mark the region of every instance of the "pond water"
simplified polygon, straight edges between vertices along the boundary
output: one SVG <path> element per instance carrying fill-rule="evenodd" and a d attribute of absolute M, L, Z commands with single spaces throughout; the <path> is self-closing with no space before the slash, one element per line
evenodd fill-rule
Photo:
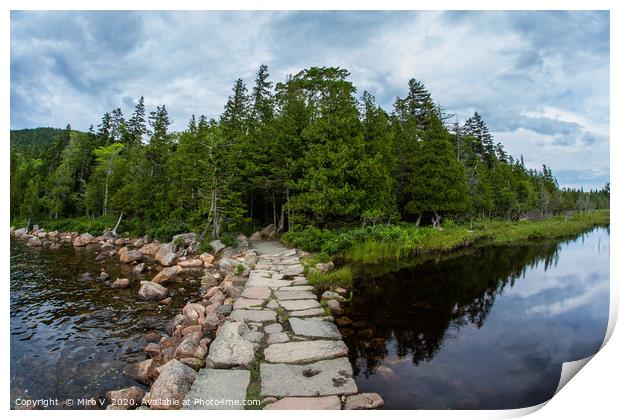
<path fill-rule="evenodd" d="M 609 228 L 598 228 L 571 240 L 538 242 L 517 245 L 476 247 L 451 257 L 430 261 L 389 273 L 377 268 L 368 270 L 356 280 L 353 299 L 346 307 L 346 315 L 354 323 L 340 329 L 350 350 L 350 357 L 359 389 L 364 392 L 377 392 L 385 399 L 385 409 L 508 409 L 536 405 L 552 397 L 559 381 L 562 363 L 587 357 L 599 349 L 605 336 L 609 309 Z"/>
<path fill-rule="evenodd" d="M 150 280 L 154 274 L 132 275 L 130 266 L 118 263 L 118 256 L 103 264 L 95 261 L 96 249 L 66 247 L 56 250 L 29 248 L 20 242 L 11 239 L 10 308 L 10 369 L 10 391 L 12 408 L 16 399 L 56 398 L 63 400 L 70 398 L 89 398 L 103 396 L 106 391 L 139 384 L 122 373 L 127 363 L 146 359 L 141 350 L 146 343 L 142 336 L 149 331 L 161 332 L 165 323 L 175 315 L 187 301 L 196 296 L 199 288 L 198 273 L 187 276 L 168 286 L 173 301 L 168 305 L 138 300 L 139 280 Z M 82 279 L 80 274 L 88 272 L 97 277 L 104 266 L 112 279 L 123 277 L 131 279 L 131 287 L 127 289 L 115 289 L 96 279 Z"/>

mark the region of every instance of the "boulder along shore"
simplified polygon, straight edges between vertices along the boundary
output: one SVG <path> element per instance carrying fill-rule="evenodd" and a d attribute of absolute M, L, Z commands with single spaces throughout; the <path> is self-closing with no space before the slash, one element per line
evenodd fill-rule
<path fill-rule="evenodd" d="M 11 229 L 11 236 L 26 242 L 27 246 L 57 249 L 62 246 L 96 247 L 99 262 L 115 258 L 122 264 L 132 265 L 134 274 L 153 272 L 153 279 L 141 281 L 138 298 L 170 304 L 166 284 L 181 280 L 179 274 L 185 271 L 202 272 L 200 294 L 187 302 L 164 327 L 165 333 L 145 332 L 145 360 L 127 366 L 124 373 L 148 387 L 148 392 L 136 386 L 108 391 L 105 409 L 373 409 L 383 406 L 382 398 L 375 393 L 359 394 L 347 356 L 348 352 L 332 316 L 341 313 L 340 303 L 346 291 L 341 288 L 323 293 L 320 303 L 304 275 L 303 252 L 286 248 L 274 239 L 273 227 L 269 226 L 248 237 L 238 235 L 235 246 L 227 246 L 217 239 L 209 243 L 211 252 L 198 253 L 198 234 L 192 233 L 176 234 L 168 244 L 146 238 L 119 238 L 106 229 L 100 237 L 87 233 L 46 231 L 35 225 L 32 229 Z M 110 279 L 104 268 L 97 278 L 118 289 L 129 288 L 130 280 L 126 278 Z"/>

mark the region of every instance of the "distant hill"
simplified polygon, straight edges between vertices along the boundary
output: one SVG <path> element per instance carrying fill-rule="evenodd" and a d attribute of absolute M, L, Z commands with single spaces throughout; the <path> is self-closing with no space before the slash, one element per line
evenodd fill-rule
<path fill-rule="evenodd" d="M 64 131 L 64 129 L 53 128 L 49 127 L 39 127 L 39 128 L 12 130 L 10 132 L 10 142 L 11 150 L 35 158 L 40 157 L 45 147 L 49 145 L 56 136 Z"/>

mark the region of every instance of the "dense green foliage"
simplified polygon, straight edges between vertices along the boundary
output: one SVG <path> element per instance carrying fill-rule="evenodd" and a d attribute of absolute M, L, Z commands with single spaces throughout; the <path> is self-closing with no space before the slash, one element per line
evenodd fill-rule
<path fill-rule="evenodd" d="M 576 213 L 569 216 L 557 216 L 538 221 L 524 220 L 517 222 L 509 222 L 500 220 L 480 221 L 463 226 L 450 222 L 445 223 L 443 230 L 426 227 L 417 227 L 411 224 L 389 225 L 384 224 L 350 229 L 345 228 L 337 230 L 320 229 L 312 227 L 297 231 L 289 231 L 283 235 L 283 240 L 296 247 L 312 252 L 321 253 L 314 257 L 306 260 L 309 265 L 326 260 L 322 254 L 340 257 L 349 262 L 362 263 L 371 263 L 408 258 L 420 254 L 441 251 L 449 251 L 481 241 L 489 241 L 497 244 L 526 240 L 566 237 L 581 233 L 595 226 L 609 225 L 610 215 L 609 210 L 598 210 L 590 212 Z"/>
<path fill-rule="evenodd" d="M 524 167 L 523 158 L 515 160 L 492 137 L 478 112 L 462 126 L 451 124 L 423 85 L 412 78 L 404 98 L 396 98 L 392 112 L 384 111 L 367 91 L 359 99 L 346 69 L 312 67 L 273 85 L 266 66 L 260 67 L 251 91 L 238 79 L 219 119 L 192 118 L 183 132 L 170 132 L 171 121 L 164 104 L 147 114 L 144 99 L 140 98 L 128 119 L 119 107 L 104 115 L 99 125 L 85 133 L 71 130 L 38 129 L 11 131 L 11 217 L 14 224 L 38 223 L 45 227 L 58 226 L 89 231 L 102 226 L 112 227 L 121 213 L 124 217 L 119 231 L 165 238 L 182 231 L 192 230 L 217 238 L 228 232 L 248 232 L 272 222 L 278 232 L 294 231 L 296 235 L 308 237 L 309 249 L 323 248 L 324 238 L 313 239 L 313 230 L 299 230 L 311 225 L 317 230 L 408 222 L 439 225 L 448 218 L 463 222 L 481 218 L 534 219 L 576 210 L 589 210 L 609 207 L 609 185 L 598 191 L 562 190 L 546 165 L 541 171 Z M 350 235 L 328 240 L 328 253 L 340 250 L 358 239 L 354 229 Z M 389 225 L 372 230 L 378 239 L 395 234 Z M 63 219 L 79 220 L 74 224 Z"/>

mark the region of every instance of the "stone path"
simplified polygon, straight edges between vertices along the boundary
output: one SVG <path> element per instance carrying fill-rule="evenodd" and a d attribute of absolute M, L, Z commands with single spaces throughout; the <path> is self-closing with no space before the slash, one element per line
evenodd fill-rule
<path fill-rule="evenodd" d="M 260 254 L 255 266 L 251 271 L 241 295 L 234 303 L 232 311 L 209 348 L 207 367 L 199 372 L 188 396 L 191 409 L 242 408 L 237 406 L 208 406 L 203 402 L 211 399 L 232 400 L 259 398 L 269 402 L 264 409 L 340 409 L 346 405 L 346 396 L 357 394 L 357 388 L 347 356 L 348 350 L 331 316 L 327 315 L 303 274 L 303 267 L 296 250 L 285 248 L 275 241 L 256 241 L 252 244 Z"/>

